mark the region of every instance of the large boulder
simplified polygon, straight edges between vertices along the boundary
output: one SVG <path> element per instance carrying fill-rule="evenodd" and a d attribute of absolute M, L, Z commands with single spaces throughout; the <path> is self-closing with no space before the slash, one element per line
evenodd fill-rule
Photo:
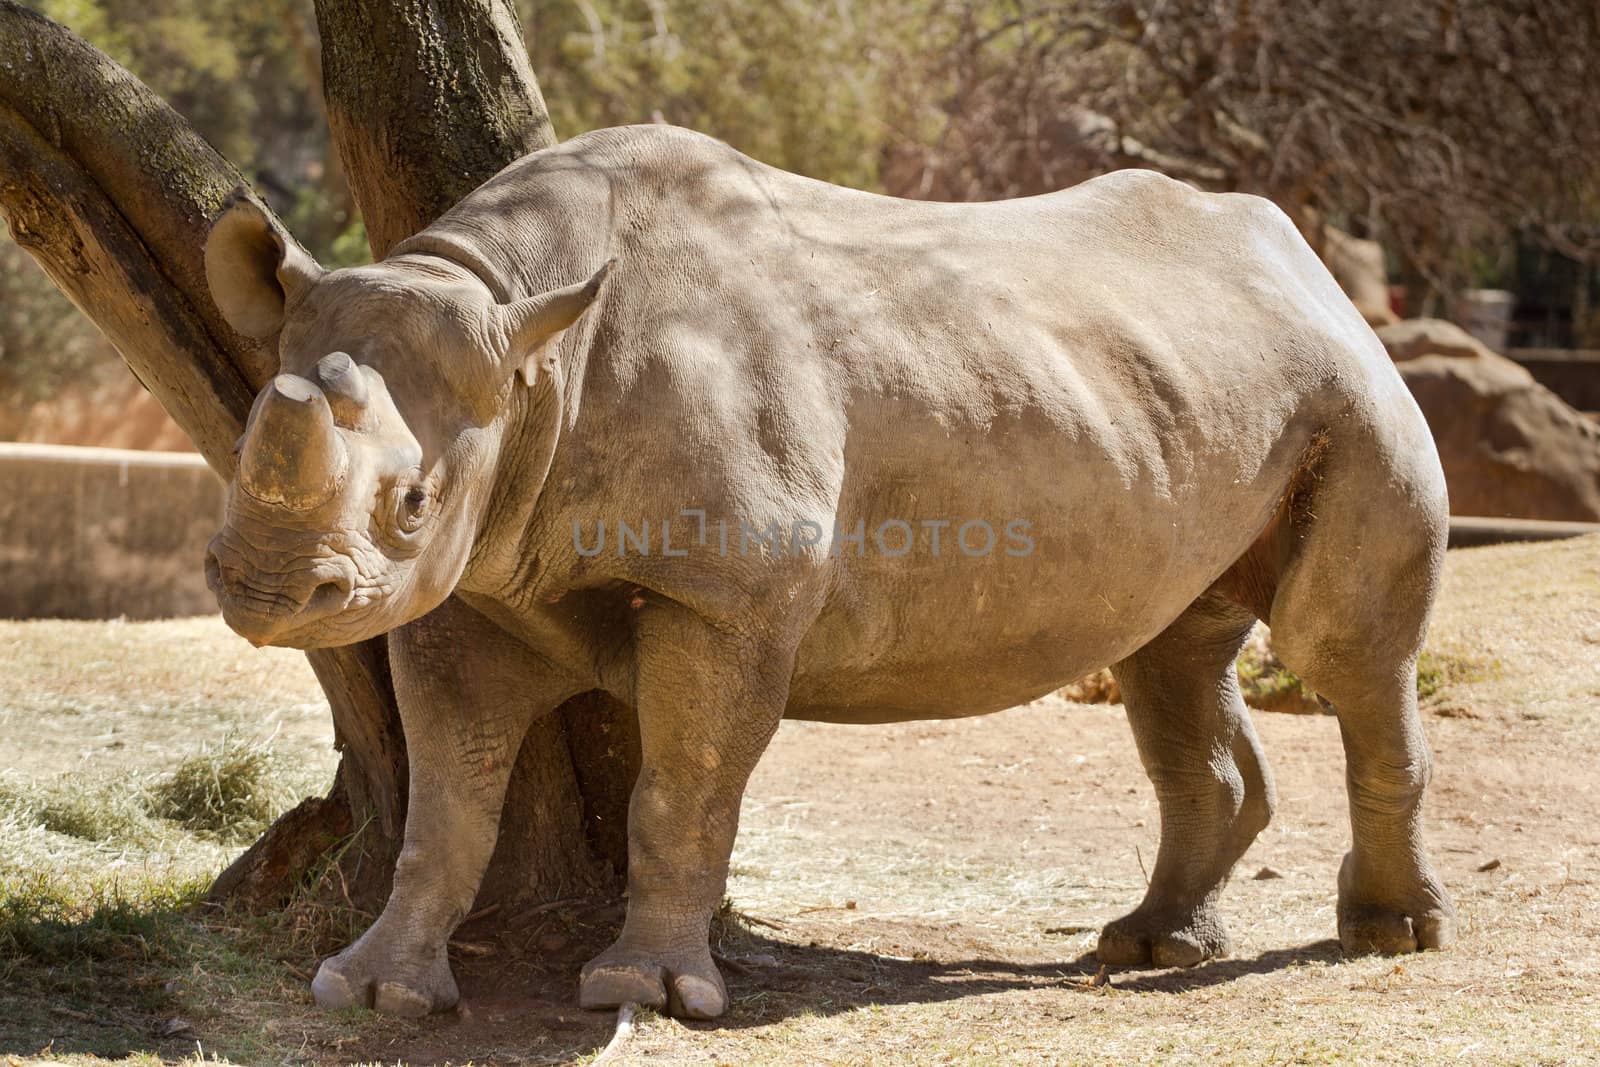
<path fill-rule="evenodd" d="M 1495 357 L 1495 353 L 1467 331 L 1446 320 L 1422 318 L 1405 320 L 1377 327 L 1376 332 L 1392 359 L 1398 363 L 1429 355 L 1466 358 Z"/>
<path fill-rule="evenodd" d="M 1377 331 L 1432 428 L 1445 472 L 1452 514 L 1600 522 L 1600 425 L 1573 409 L 1514 362 L 1496 354 L 1457 326 L 1437 320 L 1410 320 L 1381 328 Z"/>
<path fill-rule="evenodd" d="M 1397 320 L 1390 303 L 1387 269 L 1384 252 L 1379 242 L 1358 238 L 1334 226 L 1324 226 L 1321 236 L 1321 256 L 1336 280 L 1370 324 L 1375 327 L 1387 325 Z"/>

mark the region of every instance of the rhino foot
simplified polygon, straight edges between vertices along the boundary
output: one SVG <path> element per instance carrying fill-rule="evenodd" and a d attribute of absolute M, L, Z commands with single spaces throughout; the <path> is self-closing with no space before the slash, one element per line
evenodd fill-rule
<path fill-rule="evenodd" d="M 585 1009 L 609 1008 L 632 1003 L 683 1018 L 710 1019 L 723 1015 L 729 1004 L 725 984 L 711 958 L 708 946 L 689 950 L 658 952 L 634 950 L 620 941 L 585 965 L 580 980 L 580 1006 Z"/>
<path fill-rule="evenodd" d="M 1348 955 L 1397 954 L 1448 947 L 1455 938 L 1455 912 L 1432 870 L 1422 865 L 1399 879 L 1403 886 L 1396 888 L 1384 884 L 1395 879 L 1381 879 L 1365 875 L 1353 855 L 1348 853 L 1341 867 L 1339 879 L 1338 931 L 1342 947 Z"/>
<path fill-rule="evenodd" d="M 443 951 L 427 958 L 405 958 L 403 954 L 369 946 L 366 936 L 341 953 L 324 961 L 312 982 L 313 996 L 319 1006 L 331 1010 L 354 1006 L 369 1007 L 386 1014 L 407 1017 L 418 1017 L 452 1008 L 459 1000 L 459 992 Z"/>
<path fill-rule="evenodd" d="M 1231 949 L 1228 935 L 1215 908 L 1207 906 L 1183 914 L 1159 913 L 1140 909 L 1103 927 L 1097 947 L 1097 957 L 1102 964 L 1113 966 L 1189 967 L 1208 959 L 1226 956 Z"/>

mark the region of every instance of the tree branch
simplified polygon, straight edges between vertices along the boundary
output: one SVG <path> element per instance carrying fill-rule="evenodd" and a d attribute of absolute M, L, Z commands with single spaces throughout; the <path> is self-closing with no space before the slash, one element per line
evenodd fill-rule
<path fill-rule="evenodd" d="M 188 351 L 190 359 L 232 364 L 254 391 L 277 371 L 274 348 L 233 333 L 210 301 L 203 270 L 203 234 L 227 197 L 244 179 L 153 91 L 99 50 L 61 26 L 11 0 L 0 0 L 0 103 L 37 132 L 38 137 L 82 171 L 85 181 L 98 189 L 148 250 L 146 258 L 158 266 L 213 341 L 210 350 Z"/>
<path fill-rule="evenodd" d="M 6 216 L 14 239 L 37 260 L 54 282 L 106 335 L 142 383 L 153 392 L 219 474 L 228 478 L 233 465 L 232 449 L 255 394 L 237 367 L 222 353 L 191 300 L 171 283 L 157 260 L 106 195 L 80 167 L 9 109 L 0 105 L 0 212 Z M 173 353 L 185 353 L 191 358 L 173 359 Z"/>

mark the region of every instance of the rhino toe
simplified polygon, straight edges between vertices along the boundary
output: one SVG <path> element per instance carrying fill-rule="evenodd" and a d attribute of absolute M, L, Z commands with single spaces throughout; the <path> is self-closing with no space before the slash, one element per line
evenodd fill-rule
<path fill-rule="evenodd" d="M 459 999 L 458 989 L 445 959 L 410 962 L 380 958 L 363 949 L 363 943 L 359 942 L 345 951 L 324 961 L 313 978 L 312 993 L 317 1004 L 328 1011 L 351 1007 L 368 1007 L 387 1014 L 405 1017 L 419 1017 L 453 1007 Z"/>
<path fill-rule="evenodd" d="M 1164 916 L 1137 911 L 1107 925 L 1101 932 L 1096 953 L 1100 963 L 1112 966 L 1190 967 L 1209 959 L 1226 956 L 1230 949 L 1229 938 L 1215 910 L 1202 909 L 1186 916 Z"/>
<path fill-rule="evenodd" d="M 614 1008 L 629 1002 L 681 1018 L 710 1019 L 723 1015 L 729 1005 L 726 987 L 707 950 L 666 953 L 634 952 L 619 944 L 598 956 L 584 968 L 580 981 L 580 1005 L 586 1009 Z"/>

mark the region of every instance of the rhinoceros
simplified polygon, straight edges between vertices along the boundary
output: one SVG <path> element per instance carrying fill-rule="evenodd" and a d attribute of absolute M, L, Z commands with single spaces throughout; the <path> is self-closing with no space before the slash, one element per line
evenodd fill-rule
<path fill-rule="evenodd" d="M 1336 709 L 1346 753 L 1353 843 L 1338 873 L 1337 931 L 1347 951 L 1405 952 L 1449 943 L 1454 911 L 1424 849 L 1421 803 L 1432 765 L 1416 703 L 1415 670 L 1447 543 L 1446 487 L 1428 428 L 1374 334 L 1283 213 L 1262 198 L 1203 193 L 1152 172 L 1118 171 L 1051 195 L 983 204 L 918 203 L 833 186 L 770 168 L 708 137 L 666 126 L 599 130 L 518 160 L 375 265 L 326 271 L 242 191 L 212 225 L 204 256 L 214 302 L 239 332 L 276 341 L 282 371 L 256 398 L 207 570 L 228 625 L 255 643 L 310 648 L 387 636 L 412 776 L 404 843 L 387 908 L 358 941 L 322 963 L 312 986 L 319 1003 L 422 1015 L 457 1002 L 445 942 L 471 905 L 492 850 L 510 768 L 530 720 L 582 691 L 604 690 L 637 710 L 643 764 L 630 798 L 627 916 L 617 941 L 582 970 L 578 997 L 586 1008 L 638 1003 L 695 1019 L 719 1016 L 729 999 L 708 947 L 748 777 L 784 717 L 863 724 L 978 715 L 1024 703 L 1110 664 L 1160 807 L 1160 848 L 1143 903 L 1102 929 L 1097 953 L 1107 965 L 1190 965 L 1229 949 L 1217 902 L 1228 873 L 1272 815 L 1275 786 L 1236 682 L 1235 655 L 1258 619 L 1270 623 L 1276 653 Z"/>

